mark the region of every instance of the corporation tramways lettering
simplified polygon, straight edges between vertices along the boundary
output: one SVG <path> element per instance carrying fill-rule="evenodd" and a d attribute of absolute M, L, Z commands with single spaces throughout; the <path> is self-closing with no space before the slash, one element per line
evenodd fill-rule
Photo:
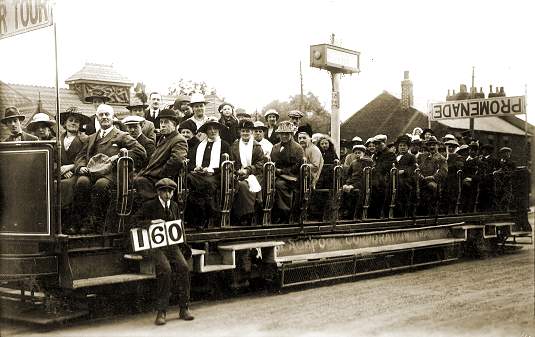
<path fill-rule="evenodd" d="M 431 104 L 431 119 L 436 120 L 483 117 L 502 116 L 521 114 L 525 114 L 525 96 L 518 96 L 514 97 L 500 97 L 487 99 L 445 102 Z"/>

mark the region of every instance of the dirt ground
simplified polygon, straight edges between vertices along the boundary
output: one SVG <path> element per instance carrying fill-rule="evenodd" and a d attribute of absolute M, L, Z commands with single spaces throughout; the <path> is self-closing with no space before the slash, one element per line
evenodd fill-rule
<path fill-rule="evenodd" d="M 480 260 L 465 261 L 442 266 L 398 274 L 326 286 L 287 291 L 277 294 L 255 294 L 227 300 L 196 303 L 192 304 L 192 312 L 197 318 L 191 322 L 179 321 L 176 307 L 168 315 L 168 323 L 164 326 L 153 326 L 154 312 L 79 323 L 56 330 L 43 332 L 27 326 L 3 323 L 1 336 L 159 336 L 387 336 L 472 336 L 522 337 L 535 336 L 534 295 L 534 262 L 532 246 L 525 246 L 522 250 L 511 254 Z"/>

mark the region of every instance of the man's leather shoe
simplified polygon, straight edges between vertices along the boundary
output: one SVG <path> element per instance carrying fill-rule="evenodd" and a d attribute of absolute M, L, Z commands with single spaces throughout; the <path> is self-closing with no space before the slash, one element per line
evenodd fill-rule
<path fill-rule="evenodd" d="M 155 324 L 158 325 L 162 325 L 166 324 L 166 312 L 164 311 L 158 311 L 157 314 L 155 321 Z"/>
<path fill-rule="evenodd" d="M 194 318 L 190 313 L 187 307 L 185 308 L 180 308 L 179 317 L 179 318 L 183 320 L 190 321 L 194 319 Z"/>

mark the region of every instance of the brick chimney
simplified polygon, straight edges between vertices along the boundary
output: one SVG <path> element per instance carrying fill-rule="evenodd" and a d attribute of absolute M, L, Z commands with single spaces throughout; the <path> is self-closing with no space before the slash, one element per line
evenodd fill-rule
<path fill-rule="evenodd" d="M 401 96 L 401 108 L 405 110 L 408 110 L 413 104 L 413 85 L 411 81 L 409 79 L 409 71 L 404 71 L 404 78 L 401 84 L 402 91 Z"/>

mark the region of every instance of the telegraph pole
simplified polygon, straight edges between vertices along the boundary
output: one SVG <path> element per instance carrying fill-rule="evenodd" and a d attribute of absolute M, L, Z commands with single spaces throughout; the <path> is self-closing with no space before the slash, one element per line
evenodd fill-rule
<path fill-rule="evenodd" d="M 299 65 L 300 77 L 300 111 L 304 113 L 304 104 L 303 87 L 303 81 L 302 68 L 302 64 L 301 60 Z"/>
<path fill-rule="evenodd" d="M 474 94 L 473 90 L 474 92 L 475 86 L 474 88 L 475 82 L 475 76 L 474 74 L 475 68 L 473 65 L 472 70 L 472 82 L 470 90 L 470 98 L 476 98 L 473 96 Z M 470 136 L 473 140 L 474 136 L 474 118 L 470 118 L 469 121 Z"/>
<path fill-rule="evenodd" d="M 336 154 L 337 152 L 338 158 L 340 155 L 340 124 L 339 107 L 340 103 L 339 90 L 339 77 L 340 75 L 336 72 L 330 70 L 332 85 L 331 113 L 331 128 L 330 126 L 331 133 L 330 135 L 334 143 Z M 331 36 L 331 45 L 335 46 L 335 35 L 334 32 Z"/>

